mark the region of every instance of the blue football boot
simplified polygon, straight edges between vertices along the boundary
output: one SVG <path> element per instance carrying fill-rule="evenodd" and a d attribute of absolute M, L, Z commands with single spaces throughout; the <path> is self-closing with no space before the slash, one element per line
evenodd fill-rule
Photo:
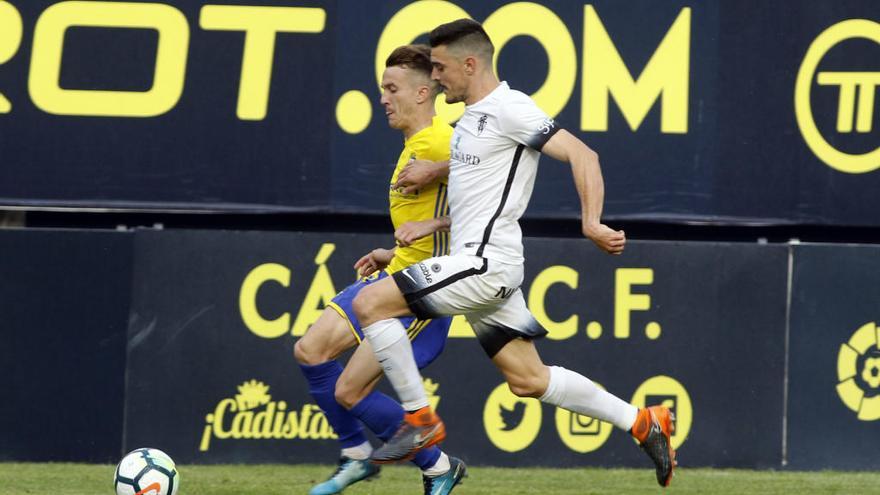
<path fill-rule="evenodd" d="M 467 468 L 463 461 L 457 458 L 449 456 L 450 468 L 445 474 L 433 477 L 423 475 L 424 495 L 446 495 L 452 492 L 453 488 L 462 483 L 462 479 L 467 476 Z"/>
<path fill-rule="evenodd" d="M 370 462 L 370 459 L 360 460 L 355 460 L 343 456 L 339 461 L 339 466 L 334 474 L 327 480 L 314 486 L 310 491 L 308 495 L 331 495 L 340 493 L 347 487 L 357 482 L 364 480 L 368 480 L 379 474 L 380 467 Z"/>

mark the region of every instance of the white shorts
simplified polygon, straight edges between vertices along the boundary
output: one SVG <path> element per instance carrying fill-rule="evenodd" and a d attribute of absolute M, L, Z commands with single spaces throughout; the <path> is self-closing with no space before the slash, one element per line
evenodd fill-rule
<path fill-rule="evenodd" d="M 484 349 L 492 357 L 508 342 L 515 338 L 537 338 L 545 336 L 547 332 L 535 319 L 526 306 L 520 287 L 524 277 L 522 265 L 511 265 L 471 255 L 452 255 L 430 258 L 395 273 L 393 277 L 413 313 L 420 319 L 436 318 L 442 316 L 465 315 Z"/>

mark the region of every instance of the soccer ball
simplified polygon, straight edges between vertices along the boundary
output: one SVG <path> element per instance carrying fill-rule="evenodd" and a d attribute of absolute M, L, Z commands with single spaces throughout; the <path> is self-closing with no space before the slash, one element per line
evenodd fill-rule
<path fill-rule="evenodd" d="M 169 456 L 160 450 L 151 448 L 140 448 L 129 453 L 121 460 L 115 471 L 114 484 L 117 495 L 176 495 L 180 482 L 180 477 L 173 461 Z"/>

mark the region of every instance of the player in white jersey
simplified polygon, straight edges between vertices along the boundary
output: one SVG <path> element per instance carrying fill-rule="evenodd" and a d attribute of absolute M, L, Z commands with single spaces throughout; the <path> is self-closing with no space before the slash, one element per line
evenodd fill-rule
<path fill-rule="evenodd" d="M 601 223 L 604 187 L 597 154 L 568 132 L 560 129 L 530 98 L 499 81 L 493 71 L 493 45 L 480 24 L 467 18 L 437 27 L 431 34 L 433 77 L 443 86 L 447 103 L 464 102 L 467 109 L 454 130 L 448 167 L 439 164 L 434 172 L 448 171 L 449 198 L 452 242 L 450 255 L 426 259 L 362 290 L 354 301 L 354 309 L 385 373 L 408 413 L 394 437 L 372 455 L 373 462 L 389 462 L 409 458 L 417 451 L 445 439 L 445 425 L 429 407 L 405 332 L 396 317 L 413 313 L 420 318 L 464 314 L 485 351 L 502 373 L 514 395 L 539 398 L 543 402 L 614 424 L 632 434 L 655 463 L 657 480 L 663 487 L 670 483 L 676 459 L 670 441 L 674 419 L 667 408 L 660 406 L 638 409 L 600 388 L 584 376 L 567 369 L 543 364 L 532 341 L 547 333 L 528 311 L 520 287 L 523 280 L 523 251 L 519 221 L 532 193 L 540 152 L 570 164 L 582 207 L 582 233 L 606 253 L 619 254 L 625 247 L 625 234 Z M 421 173 L 411 172 L 400 179 L 412 182 Z"/>

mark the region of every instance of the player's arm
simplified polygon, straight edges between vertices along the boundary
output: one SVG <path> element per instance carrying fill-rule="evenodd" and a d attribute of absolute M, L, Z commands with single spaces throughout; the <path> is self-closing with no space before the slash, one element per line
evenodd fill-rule
<path fill-rule="evenodd" d="M 417 240 L 437 232 L 446 232 L 450 231 L 451 221 L 449 217 L 440 217 L 421 221 L 413 221 L 402 224 L 395 232 L 395 238 L 399 246 L 408 246 Z"/>
<path fill-rule="evenodd" d="M 411 194 L 431 184 L 448 177 L 449 171 L 449 160 L 434 162 L 427 160 L 412 160 L 399 172 L 395 188 L 406 194 Z"/>
<path fill-rule="evenodd" d="M 390 263 L 394 256 L 395 248 L 389 249 L 377 248 L 363 256 L 354 264 L 354 268 L 360 277 L 366 277 L 377 271 L 382 270 L 387 267 Z"/>
<path fill-rule="evenodd" d="M 601 223 L 601 217 L 604 199 L 604 183 L 597 153 L 591 149 L 579 139 L 563 129 L 555 133 L 542 147 L 541 152 L 557 160 L 570 163 L 572 169 L 573 177 L 580 200 L 582 213 L 582 231 L 585 236 L 590 239 L 601 249 L 610 254 L 621 254 L 624 248 L 626 240 L 624 231 L 616 231 Z"/>

